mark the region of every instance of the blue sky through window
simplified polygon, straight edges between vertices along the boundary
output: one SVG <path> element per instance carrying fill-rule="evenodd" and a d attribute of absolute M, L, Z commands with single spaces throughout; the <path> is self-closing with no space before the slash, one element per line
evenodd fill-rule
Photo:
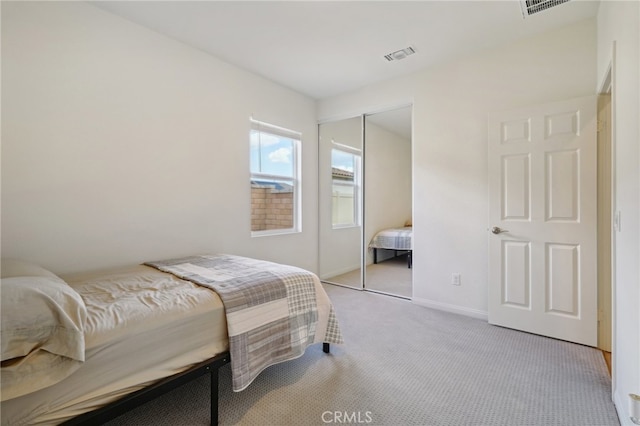
<path fill-rule="evenodd" d="M 260 173 L 290 177 L 294 177 L 294 141 L 293 139 L 262 132 L 252 129 L 250 137 L 250 151 L 251 173 Z"/>
<path fill-rule="evenodd" d="M 332 167 L 351 172 L 354 172 L 355 168 L 355 158 L 354 154 L 343 151 L 336 149 L 332 149 Z"/>

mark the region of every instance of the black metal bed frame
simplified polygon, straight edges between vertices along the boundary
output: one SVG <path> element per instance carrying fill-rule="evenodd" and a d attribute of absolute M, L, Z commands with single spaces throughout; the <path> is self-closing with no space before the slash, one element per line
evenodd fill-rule
<path fill-rule="evenodd" d="M 218 426 L 218 388 L 219 368 L 230 362 L 230 355 L 228 351 L 200 363 L 185 371 L 162 379 L 144 388 L 127 395 L 99 409 L 79 415 L 61 424 L 65 426 L 75 426 L 79 425 L 86 426 L 102 424 L 162 395 L 205 374 L 210 374 L 211 387 L 210 392 L 210 415 L 212 426 Z M 323 353 L 330 353 L 330 344 L 325 342 L 323 346 Z"/>
<path fill-rule="evenodd" d="M 377 256 L 377 251 L 378 249 L 389 250 L 393 250 L 394 252 L 394 257 L 396 257 L 399 255 L 398 252 L 406 252 L 408 256 L 408 268 L 412 268 L 412 250 L 391 249 L 383 248 L 379 248 L 373 247 L 373 263 L 376 264 L 378 263 Z"/>

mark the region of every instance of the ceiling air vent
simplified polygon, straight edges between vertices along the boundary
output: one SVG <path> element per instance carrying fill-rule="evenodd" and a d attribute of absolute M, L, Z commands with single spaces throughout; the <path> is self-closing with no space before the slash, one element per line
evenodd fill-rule
<path fill-rule="evenodd" d="M 536 13 L 540 12 L 567 2 L 571 0 L 520 0 L 523 16 L 525 18 Z"/>
<path fill-rule="evenodd" d="M 412 47 L 408 47 L 388 54 L 383 57 L 388 61 L 400 60 L 406 58 L 406 57 L 415 53 L 415 49 Z"/>

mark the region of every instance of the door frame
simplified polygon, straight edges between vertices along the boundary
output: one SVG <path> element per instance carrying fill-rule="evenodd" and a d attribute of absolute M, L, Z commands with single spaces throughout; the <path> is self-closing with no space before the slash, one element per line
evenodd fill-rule
<path fill-rule="evenodd" d="M 598 348 L 604 351 L 611 352 L 611 323 L 611 243 L 612 233 L 611 178 L 612 174 L 611 165 L 611 139 L 610 135 L 611 119 L 611 99 L 610 92 L 598 95 L 598 127 L 597 132 L 598 154 L 598 197 L 597 201 L 598 215 L 598 320 Z"/>
<path fill-rule="evenodd" d="M 616 234 L 619 229 L 619 224 L 616 219 L 617 206 L 616 199 L 616 128 L 616 81 L 615 77 L 616 63 L 616 42 L 613 40 L 612 45 L 611 55 L 608 66 L 603 79 L 598 88 L 598 94 L 606 93 L 610 93 L 611 98 L 610 115 L 610 135 L 609 133 L 611 147 L 610 154 L 611 185 L 610 190 L 611 214 L 612 223 L 611 230 L 611 275 L 610 279 L 611 285 L 611 375 L 611 395 L 615 406 L 622 401 L 616 401 L 617 365 L 616 359 L 617 333 L 616 320 L 617 316 L 616 301 L 617 288 L 616 273 Z"/>

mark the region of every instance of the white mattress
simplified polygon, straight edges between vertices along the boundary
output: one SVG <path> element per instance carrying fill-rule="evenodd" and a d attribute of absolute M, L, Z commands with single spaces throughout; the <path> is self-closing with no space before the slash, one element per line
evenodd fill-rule
<path fill-rule="evenodd" d="M 88 411 L 98 408 L 124 395 L 160 379 L 185 370 L 191 366 L 228 350 L 227 328 L 222 302 L 214 292 L 146 266 L 139 266 L 95 273 L 63 277 L 82 297 L 87 307 L 88 315 L 85 336 L 86 360 L 80 369 L 55 385 L 21 397 L 2 402 L 0 415 L 2 425 L 43 424 L 57 424 Z"/>

